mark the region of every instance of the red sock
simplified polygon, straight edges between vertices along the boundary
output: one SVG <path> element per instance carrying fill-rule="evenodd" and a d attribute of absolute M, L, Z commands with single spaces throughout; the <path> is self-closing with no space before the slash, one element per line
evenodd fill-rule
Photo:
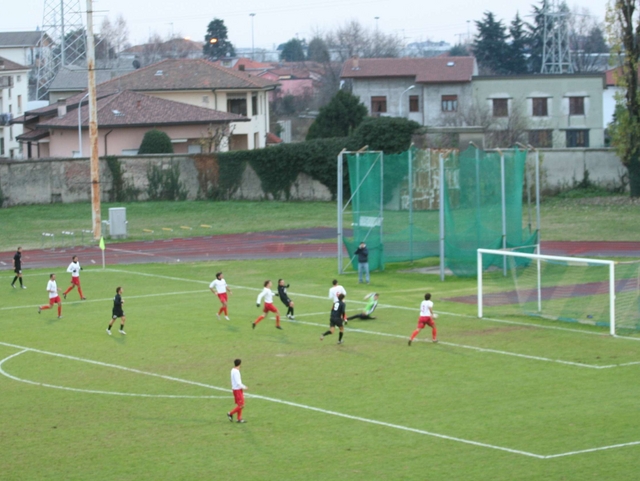
<path fill-rule="evenodd" d="M 71 286 L 62 294 L 67 295 L 73 288 L 73 286 Z"/>
<path fill-rule="evenodd" d="M 53 306 L 49 305 L 44 305 L 39 307 L 41 308 L 39 309 L 44 310 L 49 309 Z"/>
<path fill-rule="evenodd" d="M 62 315 L 61 314 L 62 309 L 61 304 L 58 304 L 58 316 Z"/>
<path fill-rule="evenodd" d="M 276 326 L 280 326 L 280 317 L 278 314 L 276 317 Z"/>
<path fill-rule="evenodd" d="M 254 323 L 254 324 L 258 325 L 257 324 L 262 321 L 265 317 L 266 316 L 262 315 L 258 317 Z"/>
<path fill-rule="evenodd" d="M 420 331 L 420 329 L 416 329 L 412 334 L 410 338 L 412 340 L 413 340 L 416 338 Z"/>
<path fill-rule="evenodd" d="M 84 298 L 84 296 L 82 292 L 82 290 L 80 286 L 78 286 L 78 291 L 81 298 Z"/>
<path fill-rule="evenodd" d="M 432 339 L 435 340 L 437 339 L 437 330 L 435 326 L 433 327 L 432 328 Z"/>
<path fill-rule="evenodd" d="M 228 316 L 228 309 L 227 307 L 223 307 L 223 309 L 225 316 Z"/>
<path fill-rule="evenodd" d="M 225 308 L 223 307 L 221 307 L 218 312 L 218 316 L 219 315 L 222 313 L 223 313 Z"/>

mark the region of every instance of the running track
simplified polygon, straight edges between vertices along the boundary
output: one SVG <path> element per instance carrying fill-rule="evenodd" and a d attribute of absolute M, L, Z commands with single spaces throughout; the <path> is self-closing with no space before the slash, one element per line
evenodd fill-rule
<path fill-rule="evenodd" d="M 110 265 L 124 264 L 193 262 L 200 261 L 235 260 L 274 258 L 328 258 L 336 256 L 337 251 L 336 242 L 316 242 L 337 239 L 336 228 L 321 228 L 298 229 L 201 237 L 107 244 L 105 253 L 106 263 Z M 640 242 L 563 242 L 551 241 L 542 243 L 542 254 L 590 257 L 627 257 L 640 258 Z M 102 264 L 101 251 L 97 246 L 72 248 L 27 250 L 23 250 L 23 261 L 26 268 L 45 268 L 67 266 L 73 253 L 79 255 L 83 265 Z M 15 251 L 0 253 L 0 268 L 11 269 L 13 255 Z"/>

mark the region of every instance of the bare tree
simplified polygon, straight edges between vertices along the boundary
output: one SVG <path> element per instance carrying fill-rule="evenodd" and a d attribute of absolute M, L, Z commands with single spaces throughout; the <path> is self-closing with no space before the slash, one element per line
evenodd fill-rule
<path fill-rule="evenodd" d="M 327 33 L 324 39 L 331 52 L 343 62 L 350 58 L 357 56 L 364 58 L 389 57 L 398 57 L 402 51 L 403 45 L 402 39 L 396 35 L 383 33 L 378 30 L 367 29 L 359 21 L 352 19 L 334 30 Z"/>
<path fill-rule="evenodd" d="M 100 37 L 107 41 L 111 48 L 113 48 L 116 54 L 129 47 L 128 39 L 129 31 L 126 21 L 120 13 L 112 24 L 108 17 L 105 17 L 101 25 L 100 32 Z"/>
<path fill-rule="evenodd" d="M 222 147 L 228 147 L 230 138 L 236 126 L 229 123 L 224 124 L 209 124 L 206 133 L 198 140 L 198 144 L 201 145 L 203 152 L 207 153 L 218 152 L 220 151 Z"/>
<path fill-rule="evenodd" d="M 575 72 L 592 72 L 601 71 L 607 68 L 607 62 L 609 49 L 604 38 L 604 28 L 602 24 L 595 19 L 587 8 L 581 8 L 575 7 L 571 12 L 568 20 L 569 34 L 569 43 L 571 51 L 573 66 Z"/>

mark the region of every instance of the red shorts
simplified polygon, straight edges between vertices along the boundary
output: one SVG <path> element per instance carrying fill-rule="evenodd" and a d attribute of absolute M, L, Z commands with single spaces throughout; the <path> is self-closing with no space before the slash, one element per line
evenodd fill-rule
<path fill-rule="evenodd" d="M 53 305 L 55 303 L 61 303 L 61 301 L 60 296 L 55 296 L 57 297 L 51 298 L 49 300 L 49 305 Z"/>
<path fill-rule="evenodd" d="M 264 306 L 263 311 L 266 315 L 266 313 L 271 312 L 278 314 L 278 311 L 276 307 L 271 303 L 265 303 Z"/>
<path fill-rule="evenodd" d="M 420 316 L 418 320 L 418 326 L 416 326 L 420 329 L 424 329 L 425 325 L 429 325 L 430 327 L 434 327 L 434 323 L 432 318 L 429 316 Z"/>
<path fill-rule="evenodd" d="M 74 277 L 72 276 L 71 280 L 71 284 L 73 285 L 80 286 L 80 282 L 79 277 Z"/>
<path fill-rule="evenodd" d="M 244 404 L 244 395 L 243 390 L 233 390 L 234 400 L 236 405 L 241 406 L 245 405 Z"/>
<path fill-rule="evenodd" d="M 218 293 L 217 295 L 221 302 L 222 303 L 224 304 L 227 303 L 228 297 L 227 299 L 227 294 L 226 292 L 224 293 Z"/>

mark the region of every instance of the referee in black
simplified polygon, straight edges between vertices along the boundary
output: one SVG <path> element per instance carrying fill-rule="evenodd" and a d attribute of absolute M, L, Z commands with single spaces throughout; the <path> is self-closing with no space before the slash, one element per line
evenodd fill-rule
<path fill-rule="evenodd" d="M 111 328 L 116 319 L 120 318 L 121 320 L 120 328 L 119 333 L 125 335 L 124 326 L 126 319 L 123 309 L 123 305 L 124 301 L 121 296 L 123 291 L 122 287 L 116 287 L 116 295 L 114 298 L 114 302 L 112 312 L 112 318 L 107 329 L 107 333 L 111 336 Z"/>
<path fill-rule="evenodd" d="M 13 258 L 13 265 L 15 276 L 11 284 L 12 288 L 16 288 L 15 283 L 18 278 L 22 289 L 26 289 L 26 286 L 23 285 L 22 272 L 22 263 L 21 259 L 22 255 L 22 247 L 18 247 L 16 252 Z"/>
<path fill-rule="evenodd" d="M 278 295 L 283 304 L 288 307 L 287 314 L 287 318 L 292 319 L 290 320 L 295 320 L 294 315 L 294 303 L 288 296 L 286 289 L 291 286 L 288 283 L 286 286 L 283 279 L 278 279 Z"/>

